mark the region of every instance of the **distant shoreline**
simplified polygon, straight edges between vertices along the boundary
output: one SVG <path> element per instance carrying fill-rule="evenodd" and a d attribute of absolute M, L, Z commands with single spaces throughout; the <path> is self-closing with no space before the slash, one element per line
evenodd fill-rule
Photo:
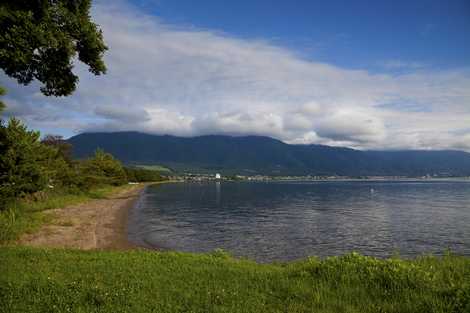
<path fill-rule="evenodd" d="M 190 175 L 182 176 L 180 180 L 184 182 L 199 181 L 233 181 L 248 182 L 252 181 L 283 182 L 336 182 L 334 181 L 342 182 L 347 181 L 368 182 L 372 182 L 376 181 L 381 182 L 410 182 L 417 181 L 422 182 L 429 181 L 427 182 L 450 181 L 470 181 L 470 177 L 463 176 L 461 177 L 404 177 L 388 176 L 370 177 L 358 178 L 341 176 L 333 177 L 314 178 L 309 176 L 267 176 L 263 175 L 247 176 L 240 176 L 240 178 L 233 178 L 233 176 L 224 176 L 220 179 L 215 179 L 213 175 L 207 174 L 192 174 Z"/>

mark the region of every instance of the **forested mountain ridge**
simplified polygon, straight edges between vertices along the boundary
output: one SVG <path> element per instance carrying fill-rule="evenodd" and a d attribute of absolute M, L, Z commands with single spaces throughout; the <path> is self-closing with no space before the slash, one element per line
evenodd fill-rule
<path fill-rule="evenodd" d="M 269 137 L 255 136 L 236 137 L 220 135 L 210 135 L 186 138 L 166 135 L 153 135 L 135 132 L 115 132 L 113 133 L 84 133 L 73 137 L 68 140 L 73 146 L 74 157 L 83 158 L 92 155 L 97 148 L 101 148 L 127 164 L 161 164 L 182 169 L 192 169 L 196 168 L 209 171 L 229 171 L 243 174 L 294 175 L 335 175 L 358 176 L 370 175 L 407 176 L 437 175 L 446 176 L 470 176 L 470 153 L 452 150 L 436 151 L 409 150 L 395 151 L 365 151 L 320 145 L 291 145 Z"/>

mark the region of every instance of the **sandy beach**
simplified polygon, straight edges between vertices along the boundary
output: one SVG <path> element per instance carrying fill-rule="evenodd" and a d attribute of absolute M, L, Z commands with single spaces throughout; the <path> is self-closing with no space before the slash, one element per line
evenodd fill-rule
<path fill-rule="evenodd" d="M 46 214 L 51 214 L 54 216 L 52 223 L 42 226 L 38 231 L 31 234 L 24 234 L 17 243 L 24 245 L 42 247 L 71 248 L 87 250 L 96 249 L 110 249 L 125 250 L 135 248 L 127 239 L 127 225 L 128 213 L 144 188 L 146 184 L 140 184 L 111 195 L 104 199 L 91 200 L 85 203 L 70 206 L 63 208 L 46 211 Z"/>

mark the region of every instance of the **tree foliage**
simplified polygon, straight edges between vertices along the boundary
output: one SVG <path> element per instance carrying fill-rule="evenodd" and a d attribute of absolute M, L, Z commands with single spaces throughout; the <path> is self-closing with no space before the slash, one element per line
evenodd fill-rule
<path fill-rule="evenodd" d="M 44 189 L 49 180 L 54 175 L 46 169 L 51 168 L 50 159 L 53 155 L 55 151 L 43 145 L 39 142 L 39 132 L 29 131 L 18 119 L 12 118 L 6 126 L 0 126 L 0 195 L 4 198 L 15 197 L 34 192 Z"/>
<path fill-rule="evenodd" d="M 41 90 L 46 96 L 65 96 L 71 94 L 75 89 L 79 78 L 72 71 L 73 65 L 72 61 L 77 54 L 80 61 L 88 65 L 89 71 L 96 75 L 105 73 L 106 68 L 102 58 L 104 53 L 107 48 L 104 43 L 102 33 L 96 24 L 91 21 L 90 14 L 91 0 L 2 0 L 0 4 L 0 66 L 6 74 L 14 78 L 20 83 L 26 85 L 36 79 L 44 84 Z"/>
<path fill-rule="evenodd" d="M 82 192 L 98 186 L 111 185 L 121 185 L 128 181 L 126 173 L 121 163 L 110 154 L 98 149 L 93 157 L 83 161 L 73 161 L 70 157 L 71 146 L 61 136 L 47 135 L 41 142 L 39 132 L 29 130 L 22 122 L 15 118 L 11 118 L 8 123 L 0 122 L 0 212 L 9 199 L 31 195 L 42 194 L 48 190 L 66 190 L 70 192 Z"/>
<path fill-rule="evenodd" d="M 106 68 L 102 57 L 107 48 L 103 40 L 102 32 L 90 17 L 91 0 L 1 0 L 0 5 L 0 68 L 9 76 L 26 85 L 36 80 L 42 83 L 41 92 L 47 96 L 67 96 L 76 89 L 78 78 L 73 72 L 73 60 L 77 59 L 89 66 L 89 71 L 96 75 L 105 74 Z M 54 188 L 64 188 L 81 191 L 97 184 L 121 184 L 127 181 L 126 174 L 121 164 L 110 155 L 100 151 L 91 159 L 80 162 L 71 160 L 71 145 L 60 136 L 46 135 L 41 142 L 39 132 L 31 131 L 17 119 L 13 118 L 7 123 L 0 119 L 0 203 L 6 199 L 32 194 Z M 0 112 L 4 109 L 4 105 L 0 100 Z M 6 91 L 0 87 L 0 97 Z"/>
<path fill-rule="evenodd" d="M 57 149 L 57 157 L 59 158 L 63 158 L 63 160 L 69 164 L 73 163 L 72 162 L 72 145 L 62 138 L 64 137 L 59 135 L 55 135 L 47 134 L 40 142 L 46 145 Z"/>
<path fill-rule="evenodd" d="M 126 167 L 125 169 L 128 180 L 134 182 L 152 182 L 159 181 L 163 180 L 163 178 L 159 173 L 158 171 L 141 168 L 131 167 Z"/>
<path fill-rule="evenodd" d="M 81 171 L 86 180 L 86 185 L 100 185 L 104 184 L 119 185 L 125 183 L 127 179 L 126 173 L 120 161 L 114 158 L 111 154 L 107 153 L 100 149 L 97 149 L 93 157 L 83 162 L 81 166 Z"/>

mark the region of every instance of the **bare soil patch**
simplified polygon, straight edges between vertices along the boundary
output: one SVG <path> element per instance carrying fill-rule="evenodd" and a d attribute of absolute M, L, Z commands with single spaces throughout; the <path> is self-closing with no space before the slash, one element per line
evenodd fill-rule
<path fill-rule="evenodd" d="M 63 208 L 46 211 L 46 214 L 52 214 L 54 217 L 53 222 L 40 228 L 37 232 L 30 234 L 26 234 L 21 237 L 18 243 L 22 245 L 63 248 L 71 248 L 88 250 L 93 249 L 112 249 L 125 250 L 135 248 L 132 244 L 127 241 L 127 226 L 128 212 L 132 207 L 145 186 L 144 184 L 132 186 L 127 189 L 111 195 L 104 199 L 92 200 L 78 205 L 74 205 Z"/>

